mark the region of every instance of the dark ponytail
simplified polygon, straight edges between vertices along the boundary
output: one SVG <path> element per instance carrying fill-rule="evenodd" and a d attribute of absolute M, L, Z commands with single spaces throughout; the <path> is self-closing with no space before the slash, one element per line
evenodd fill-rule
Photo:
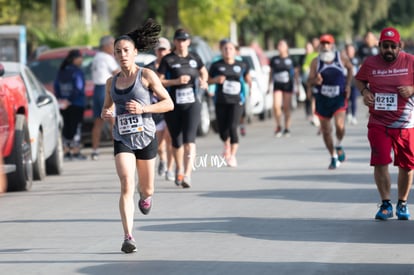
<path fill-rule="evenodd" d="M 143 25 L 132 31 L 115 39 L 115 44 L 121 40 L 128 40 L 128 38 L 133 41 L 136 48 L 140 51 L 147 51 L 156 47 L 158 43 L 159 34 L 161 30 L 161 26 L 157 23 L 151 18 L 150 18 L 145 21 Z"/>

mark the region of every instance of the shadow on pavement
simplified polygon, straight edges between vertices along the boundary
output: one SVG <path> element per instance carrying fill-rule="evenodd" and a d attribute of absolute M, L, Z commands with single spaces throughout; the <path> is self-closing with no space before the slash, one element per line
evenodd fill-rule
<path fill-rule="evenodd" d="M 122 263 L 111 263 L 86 267 L 78 270 L 79 273 L 92 275 L 113 274 L 123 275 L 130 274 L 144 274 L 193 275 L 198 274 L 207 275 L 213 275 L 234 274 L 243 275 L 247 274 L 252 275 L 256 274 L 260 275 L 299 274 L 335 275 L 348 274 L 354 274 L 375 275 L 382 274 L 405 275 L 414 274 L 414 266 L 405 264 L 379 264 L 375 263 L 369 264 L 342 263 L 298 262 L 277 262 L 277 258 L 274 262 L 253 262 L 246 259 L 246 261 L 240 262 L 212 261 L 134 261 Z M 316 271 L 311 273 L 308 271 Z"/>
<path fill-rule="evenodd" d="M 412 233 L 414 229 L 414 223 L 411 221 L 399 221 L 395 219 L 384 222 L 372 220 L 326 219 L 278 218 L 222 217 L 224 218 L 202 219 L 184 219 L 179 222 L 179 219 L 163 220 L 169 223 L 156 225 L 140 226 L 138 230 L 164 232 L 211 233 L 234 234 L 244 237 L 273 241 L 321 242 L 344 243 L 391 244 L 414 244 Z"/>

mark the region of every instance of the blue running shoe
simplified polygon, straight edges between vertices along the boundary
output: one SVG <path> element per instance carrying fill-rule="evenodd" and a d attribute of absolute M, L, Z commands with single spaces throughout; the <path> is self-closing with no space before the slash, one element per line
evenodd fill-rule
<path fill-rule="evenodd" d="M 337 148 L 336 146 L 337 156 L 338 154 L 338 159 L 340 162 L 344 162 L 346 159 L 345 151 L 344 150 L 342 146 L 338 146 Z"/>
<path fill-rule="evenodd" d="M 398 220 L 409 220 L 410 216 L 409 209 L 408 211 L 407 203 L 401 203 L 399 202 L 396 207 L 396 214 L 398 218 Z"/>
<path fill-rule="evenodd" d="M 332 170 L 338 168 L 340 165 L 340 161 L 336 158 L 332 157 L 331 160 L 331 162 L 328 168 L 328 169 Z"/>
<path fill-rule="evenodd" d="M 389 201 L 385 201 L 381 204 L 380 208 L 377 213 L 375 217 L 375 219 L 380 220 L 386 220 L 389 218 L 393 217 L 393 209 L 391 204 Z"/>

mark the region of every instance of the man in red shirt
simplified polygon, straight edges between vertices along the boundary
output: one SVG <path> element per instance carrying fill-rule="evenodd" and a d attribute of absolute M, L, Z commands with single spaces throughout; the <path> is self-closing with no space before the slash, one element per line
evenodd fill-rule
<path fill-rule="evenodd" d="M 401 51 L 400 35 L 395 28 L 388 27 L 382 30 L 379 42 L 380 51 L 378 55 L 367 57 L 355 77 L 357 87 L 361 92 L 364 104 L 368 106 L 370 115 L 368 123 L 368 139 L 370 143 L 371 151 L 370 165 L 374 167 L 374 176 L 378 191 L 382 201 L 381 207 L 374 218 L 384 221 L 393 216 L 393 209 L 390 201 L 391 193 L 391 182 L 388 165 L 392 162 L 391 150 L 394 154 L 394 165 L 398 167 L 398 202 L 396 206 L 396 214 L 399 220 L 408 220 L 410 216 L 407 206 L 407 202 L 413 178 L 414 160 L 414 118 L 413 114 L 414 104 L 414 56 Z"/>

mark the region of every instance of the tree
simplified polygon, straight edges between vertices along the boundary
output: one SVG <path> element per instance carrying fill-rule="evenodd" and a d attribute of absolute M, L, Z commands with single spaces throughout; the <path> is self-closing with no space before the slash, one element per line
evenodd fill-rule
<path fill-rule="evenodd" d="M 208 0 L 201 1 L 195 0 L 179 0 L 179 16 L 182 27 L 186 28 L 194 35 L 202 36 L 207 40 L 211 42 L 216 42 L 225 37 L 230 37 L 230 23 L 234 20 L 239 21 L 248 14 L 248 7 L 245 0 L 220 0 L 222 1 Z"/>
<path fill-rule="evenodd" d="M 0 24 L 18 24 L 19 18 L 20 20 L 19 16 L 21 12 L 21 5 L 20 5 L 18 0 L 0 0 Z"/>
<path fill-rule="evenodd" d="M 66 6 L 66 0 L 55 0 L 55 8 L 56 10 L 54 11 L 55 15 L 55 19 L 54 17 L 55 22 L 54 23 L 57 29 L 61 31 L 62 30 L 66 27 L 67 18 L 66 11 L 67 7 Z"/>
<path fill-rule="evenodd" d="M 354 26 L 354 32 L 357 34 L 363 34 L 372 29 L 374 25 L 378 22 L 383 20 L 387 18 L 389 9 L 391 5 L 396 0 L 360 0 L 357 11 L 353 15 L 353 19 L 355 23 Z"/>
<path fill-rule="evenodd" d="M 290 42 L 294 42 L 295 30 L 297 26 L 296 22 L 305 15 L 306 11 L 302 5 L 295 3 L 297 1 L 283 0 L 248 0 L 248 4 L 249 16 L 244 19 L 241 24 L 241 35 L 244 36 L 243 41 L 247 44 L 249 40 L 258 39 L 261 35 L 266 44 L 269 48 L 273 48 L 274 40 L 276 40 L 284 38 Z"/>

